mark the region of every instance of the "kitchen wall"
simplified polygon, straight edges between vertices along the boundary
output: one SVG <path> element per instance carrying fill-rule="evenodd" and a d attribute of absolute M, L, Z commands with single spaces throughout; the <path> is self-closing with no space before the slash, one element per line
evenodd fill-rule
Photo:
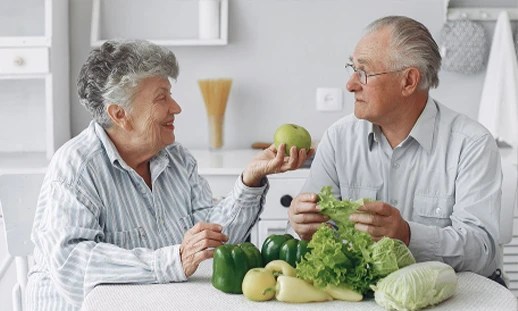
<path fill-rule="evenodd" d="M 201 78 L 214 77 L 230 77 L 234 80 L 226 112 L 224 141 L 224 149 L 247 148 L 253 141 L 271 141 L 275 128 L 284 123 L 297 123 L 307 128 L 315 139 L 319 139 L 330 124 L 353 111 L 353 98 L 345 89 L 347 76 L 343 66 L 368 23 L 381 16 L 395 14 L 413 17 L 428 26 L 437 41 L 445 14 L 443 0 L 370 0 L 356 1 L 334 0 L 229 0 L 229 44 L 225 46 L 170 47 L 179 60 L 181 71 L 177 82 L 173 87 L 173 95 L 184 110 L 176 119 L 177 140 L 189 148 L 207 148 L 209 136 L 205 108 L 196 81 Z M 102 23 L 102 37 L 107 38 L 114 36 L 129 36 L 141 38 L 163 38 L 197 35 L 197 19 L 196 2 L 182 0 L 182 12 L 175 12 L 174 1 L 160 0 L 103 0 Z M 440 87 L 430 93 L 443 104 L 476 119 L 485 72 L 472 75 L 440 72 Z M 71 77 L 76 78 L 80 67 L 91 48 L 89 43 L 91 0 L 72 0 L 70 5 L 71 41 Z M 316 112 L 315 96 L 317 87 L 343 88 L 345 94 L 343 111 L 338 112 Z M 90 116 L 77 100 L 75 83 L 71 83 L 71 123 L 74 136 L 88 125 Z M 516 0 L 502 0 L 492 5 L 516 6 Z M 495 22 L 486 22 L 487 35 L 491 37 Z M 116 7 L 124 3 L 128 6 L 121 11 Z M 463 6 L 468 1 L 456 0 Z"/>

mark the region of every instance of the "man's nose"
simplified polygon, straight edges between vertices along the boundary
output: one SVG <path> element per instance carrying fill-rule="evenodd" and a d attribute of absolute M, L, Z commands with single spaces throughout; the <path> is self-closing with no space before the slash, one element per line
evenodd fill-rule
<path fill-rule="evenodd" d="M 357 73 L 353 73 L 346 84 L 346 89 L 350 92 L 354 92 L 361 88 L 361 85 L 360 85 Z"/>

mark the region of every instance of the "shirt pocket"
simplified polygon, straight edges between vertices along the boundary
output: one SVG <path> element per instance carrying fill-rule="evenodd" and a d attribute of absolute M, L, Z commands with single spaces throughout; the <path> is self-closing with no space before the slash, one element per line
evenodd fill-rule
<path fill-rule="evenodd" d="M 346 200 L 346 199 L 355 201 L 360 199 L 367 198 L 374 200 L 378 199 L 377 198 L 377 188 L 375 187 L 363 186 L 341 186 L 341 194 L 342 200 Z"/>
<path fill-rule="evenodd" d="M 127 231 L 105 232 L 105 242 L 113 244 L 125 249 L 132 249 L 140 247 L 147 247 L 143 243 L 147 236 L 145 231 L 142 227 L 138 227 Z"/>
<path fill-rule="evenodd" d="M 452 196 L 437 196 L 421 194 L 417 194 L 414 196 L 413 209 L 413 220 L 424 224 L 437 226 L 443 228 L 451 225 L 452 223 L 450 217 L 453 211 L 454 199 Z"/>

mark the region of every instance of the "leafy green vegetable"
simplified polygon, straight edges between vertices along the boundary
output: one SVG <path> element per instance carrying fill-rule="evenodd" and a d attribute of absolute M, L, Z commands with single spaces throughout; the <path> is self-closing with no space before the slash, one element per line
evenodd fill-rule
<path fill-rule="evenodd" d="M 375 292 L 375 301 L 381 306 L 390 310 L 418 310 L 428 306 L 437 304 L 452 296 L 456 289 L 457 281 L 457 277 L 453 268 L 448 265 L 441 262 L 433 261 L 428 261 L 411 265 L 393 272 L 383 279 L 378 282 L 377 285 L 372 287 Z"/>
<path fill-rule="evenodd" d="M 374 270 L 368 268 L 368 266 L 361 252 L 353 251 L 336 235 L 336 231 L 322 224 L 315 233 L 307 246 L 312 250 L 296 266 L 297 277 L 304 279 L 313 281 L 314 285 L 318 287 L 324 288 L 329 284 L 337 286 L 341 284 L 346 284 L 359 293 L 363 293 L 369 290 L 369 285 L 374 283 Z"/>
<path fill-rule="evenodd" d="M 308 245 L 311 250 L 296 267 L 297 276 L 303 279 L 311 280 L 317 286 L 323 288 L 329 284 L 338 286 L 345 284 L 355 291 L 364 294 L 371 291 L 370 285 L 375 284 L 379 279 L 400 268 L 416 262 L 414 258 L 404 243 L 398 240 L 383 238 L 378 243 L 374 242 L 369 234 L 354 229 L 354 222 L 349 221 L 349 216 L 371 199 L 362 199 L 355 201 L 346 200 L 340 201 L 334 197 L 330 185 L 322 188 L 318 201 L 322 213 L 334 220 L 338 229 L 334 230 L 323 224 L 318 228 Z"/>
<path fill-rule="evenodd" d="M 370 246 L 373 270 L 374 268 L 379 276 L 383 277 L 394 271 L 412 264 L 416 262 L 414 257 L 410 251 L 402 241 L 385 237 Z"/>

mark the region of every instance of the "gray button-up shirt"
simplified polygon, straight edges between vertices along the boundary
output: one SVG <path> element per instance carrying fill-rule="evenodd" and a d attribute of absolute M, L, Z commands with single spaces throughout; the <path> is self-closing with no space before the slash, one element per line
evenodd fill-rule
<path fill-rule="evenodd" d="M 338 198 L 354 200 L 365 197 L 385 202 L 400 210 L 401 215 L 410 224 L 411 236 L 409 247 L 417 261 L 439 260 L 448 263 L 458 271 L 472 271 L 489 277 L 497 266 L 496 254 L 499 250 L 498 246 L 502 175 L 500 154 L 494 139 L 483 126 L 463 115 L 455 112 L 429 98 L 424 110 L 406 139 L 393 150 L 379 127 L 350 115 L 338 121 L 327 130 L 320 143 L 307 180 L 302 191 L 318 193 L 323 186 L 331 185 Z"/>

